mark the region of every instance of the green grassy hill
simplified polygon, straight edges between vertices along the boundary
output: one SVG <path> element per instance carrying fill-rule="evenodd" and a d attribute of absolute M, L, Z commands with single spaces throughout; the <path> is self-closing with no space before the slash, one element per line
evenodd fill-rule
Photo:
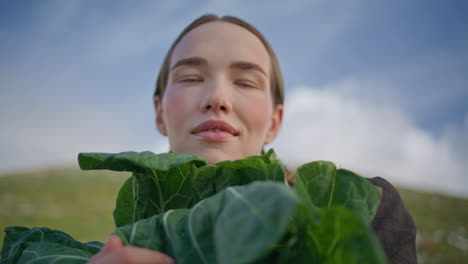
<path fill-rule="evenodd" d="M 120 173 L 105 171 L 81 171 L 77 169 L 56 169 L 28 173 L 0 176 L 0 230 L 12 225 L 19 225 L 28 227 L 43 226 L 64 231 L 76 239 L 83 242 L 94 240 L 105 242 L 106 238 L 114 229 L 112 214 L 119 188 L 130 175 L 129 173 Z M 417 245 L 419 263 L 463 263 L 468 257 L 468 200 L 399 188 L 404 201 L 414 218 L 418 228 Z M 0 232 L 0 247 L 3 243 L 4 231 Z"/>
<path fill-rule="evenodd" d="M 85 242 L 93 240 L 104 242 L 109 234 L 115 229 L 112 215 L 118 191 L 123 183 L 131 174 L 106 171 L 81 171 L 77 169 L 55 169 L 44 171 L 4 176 L 0 176 L 0 227 L 2 231 L 0 235 L 1 242 L 3 245 L 4 228 L 13 225 L 19 225 L 29 227 L 42 226 L 60 230 L 69 234 L 77 240 Z"/>
<path fill-rule="evenodd" d="M 416 223 L 417 229 L 417 241 L 418 263 L 467 263 L 468 255 L 468 199 L 457 198 L 435 193 L 430 193 L 411 190 L 403 188 L 398 188 L 406 206 L 411 213 Z"/>

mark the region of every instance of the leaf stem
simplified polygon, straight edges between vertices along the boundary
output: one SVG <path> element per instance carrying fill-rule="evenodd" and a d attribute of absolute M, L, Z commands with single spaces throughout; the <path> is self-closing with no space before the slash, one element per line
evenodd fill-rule
<path fill-rule="evenodd" d="M 328 204 L 328 208 L 330 208 L 332 204 L 334 192 L 336 179 L 336 170 L 337 172 L 336 167 L 333 173 L 332 185 L 331 187 L 329 200 Z"/>
<path fill-rule="evenodd" d="M 162 191 L 159 180 L 158 175 L 154 169 L 150 169 L 153 175 L 153 180 L 155 183 L 159 197 L 160 209 L 161 211 L 158 213 L 163 213 L 165 208 L 165 205 L 163 201 Z"/>

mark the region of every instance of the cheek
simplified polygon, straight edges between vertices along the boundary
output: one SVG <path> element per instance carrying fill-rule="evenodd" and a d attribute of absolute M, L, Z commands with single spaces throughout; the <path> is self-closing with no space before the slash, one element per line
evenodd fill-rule
<path fill-rule="evenodd" d="M 193 106 L 190 104 L 193 104 L 193 99 L 190 101 L 190 97 L 183 93 L 171 91 L 169 88 L 164 96 L 163 102 L 163 106 L 164 118 L 170 132 L 175 130 L 174 129 L 182 126 L 186 123 L 183 121 L 190 116 L 189 113 L 193 112 Z"/>
<path fill-rule="evenodd" d="M 264 97 L 251 97 L 248 99 L 242 101 L 244 102 L 242 107 L 243 111 L 243 116 L 246 123 L 251 131 L 257 133 L 264 133 L 267 129 L 269 125 L 272 112 L 272 101 L 268 97 L 262 96 Z"/>

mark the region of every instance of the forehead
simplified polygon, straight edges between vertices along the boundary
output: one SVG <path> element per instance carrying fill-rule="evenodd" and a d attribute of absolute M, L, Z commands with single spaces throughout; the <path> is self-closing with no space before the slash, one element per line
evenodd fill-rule
<path fill-rule="evenodd" d="M 192 57 L 201 57 L 207 60 L 209 64 L 221 66 L 228 65 L 235 61 L 253 62 L 259 65 L 269 72 L 270 66 L 270 57 L 265 47 L 258 37 L 243 27 L 231 23 L 220 21 L 215 21 L 204 24 L 195 28 L 185 35 L 175 48 L 171 57 L 170 65 L 173 65 L 181 59 Z"/>

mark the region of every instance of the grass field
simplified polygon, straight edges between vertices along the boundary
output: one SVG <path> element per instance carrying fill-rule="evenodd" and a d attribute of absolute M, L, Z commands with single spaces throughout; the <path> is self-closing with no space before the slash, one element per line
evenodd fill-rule
<path fill-rule="evenodd" d="M 131 174 L 102 171 L 81 171 L 77 169 L 55 169 L 49 170 L 11 175 L 0 176 L 0 231 L 8 226 L 19 225 L 28 227 L 43 226 L 64 231 L 76 239 L 83 242 L 94 240 L 105 242 L 106 238 L 114 229 L 112 213 L 118 191 L 123 182 Z M 467 263 L 468 255 L 468 200 L 399 188 L 404 201 L 414 218 L 418 227 L 417 246 L 419 263 Z M 0 246 L 3 245 L 3 230 L 0 234 Z"/>

